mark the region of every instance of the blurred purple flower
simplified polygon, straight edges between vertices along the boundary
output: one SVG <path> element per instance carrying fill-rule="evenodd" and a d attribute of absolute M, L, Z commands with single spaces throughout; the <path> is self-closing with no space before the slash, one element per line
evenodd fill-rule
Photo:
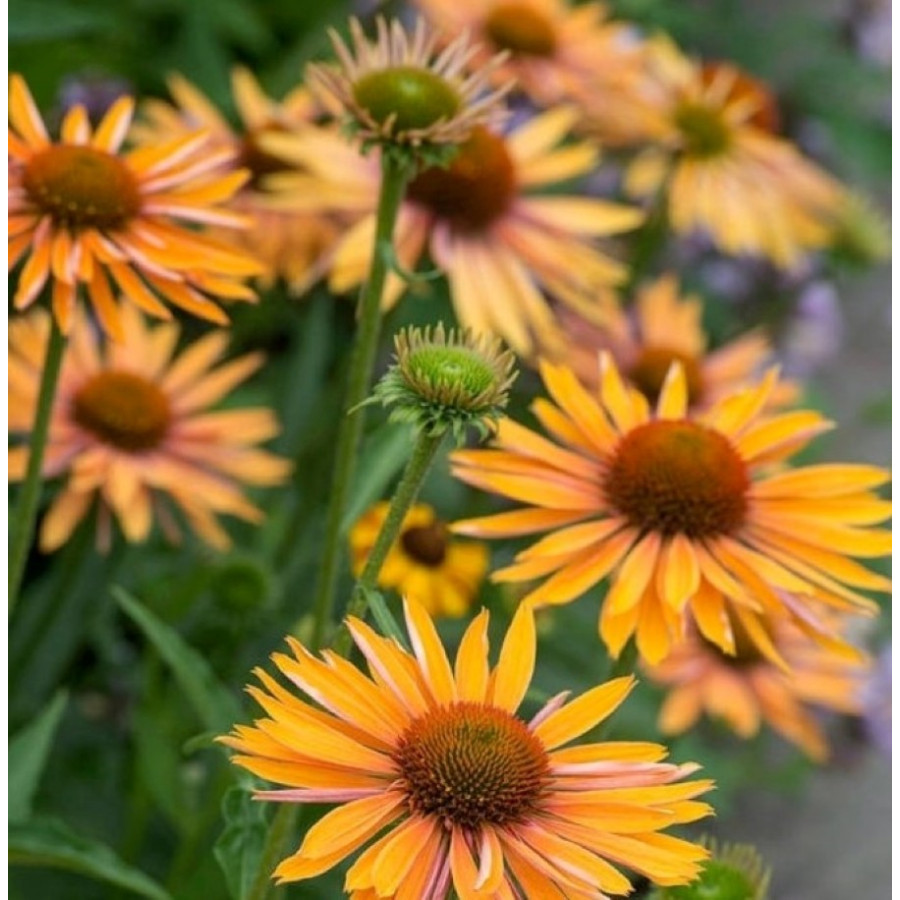
<path fill-rule="evenodd" d="M 57 98 L 58 115 L 61 120 L 70 109 L 77 105 L 84 106 L 91 122 L 96 127 L 106 112 L 120 96 L 134 94 L 134 89 L 130 82 L 122 78 L 94 72 L 82 72 L 65 77 L 58 91 Z"/>
<path fill-rule="evenodd" d="M 890 757 L 892 748 L 892 649 L 889 643 L 877 657 L 871 673 L 864 686 L 862 695 L 863 713 L 863 721 L 866 734 L 874 746 Z"/>
<path fill-rule="evenodd" d="M 803 288 L 797 298 L 794 310 L 785 327 L 780 348 L 785 374 L 797 378 L 806 378 L 835 357 L 842 344 L 844 328 L 844 320 L 836 288 L 829 282 L 820 280 L 811 282 Z"/>

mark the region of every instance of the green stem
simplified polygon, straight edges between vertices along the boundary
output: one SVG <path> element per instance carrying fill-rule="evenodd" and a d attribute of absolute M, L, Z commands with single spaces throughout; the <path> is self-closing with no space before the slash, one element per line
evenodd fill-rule
<path fill-rule="evenodd" d="M 392 245 L 394 225 L 410 174 L 409 166 L 384 153 L 382 160 L 382 179 L 378 205 L 373 253 L 369 275 L 361 291 L 358 313 L 359 326 L 349 365 L 345 404 L 346 414 L 341 423 L 335 453 L 335 465 L 326 520 L 325 535 L 314 601 L 314 623 L 311 643 L 314 650 L 320 647 L 331 618 L 341 547 L 340 528 L 353 475 L 364 422 L 364 410 L 356 409 L 368 396 L 380 329 L 380 308 L 384 285 L 389 268 L 389 250 Z"/>
<path fill-rule="evenodd" d="M 415 500 L 443 439 L 443 433 L 433 436 L 422 430 L 419 434 L 401 479 L 392 498 L 388 511 L 366 563 L 354 589 L 346 614 L 358 617 L 364 616 L 368 602 L 367 594 L 376 588 L 378 577 L 388 553 L 398 538 L 404 518 Z M 334 650 L 341 655 L 346 655 L 351 644 L 349 632 L 344 627 L 334 642 Z"/>
<path fill-rule="evenodd" d="M 35 420 L 31 435 L 30 449 L 24 482 L 21 488 L 12 520 L 14 527 L 9 555 L 8 585 L 9 589 L 9 615 L 13 611 L 21 586 L 29 549 L 32 542 L 42 483 L 42 466 L 49 429 L 50 418 L 66 340 L 56 321 L 52 318 L 51 330 L 42 373 Z"/>
<path fill-rule="evenodd" d="M 289 838 L 297 829 L 299 816 L 301 809 L 298 804 L 286 803 L 280 805 L 269 827 L 256 876 L 246 896 L 247 900 L 265 900 L 274 886 L 271 881 L 272 873 L 284 856 L 284 850 Z"/>

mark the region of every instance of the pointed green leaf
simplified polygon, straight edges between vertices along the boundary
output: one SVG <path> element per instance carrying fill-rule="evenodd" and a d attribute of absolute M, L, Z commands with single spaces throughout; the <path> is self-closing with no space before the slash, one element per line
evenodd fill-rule
<path fill-rule="evenodd" d="M 67 693 L 60 691 L 34 721 L 22 729 L 11 739 L 9 747 L 9 783 L 8 816 L 11 822 L 27 819 L 31 812 L 32 802 L 51 747 L 52 741 L 67 701 Z"/>
<path fill-rule="evenodd" d="M 228 790 L 223 798 L 222 811 L 226 826 L 214 847 L 213 852 L 224 874 L 229 891 L 234 900 L 243 900 L 247 897 L 259 871 L 261 857 L 267 833 L 266 805 L 253 800 L 245 785 Z"/>
<path fill-rule="evenodd" d="M 169 667 L 204 727 L 219 734 L 226 732 L 242 717 L 240 706 L 229 690 L 219 682 L 205 659 L 168 625 L 158 618 L 137 600 L 120 587 L 114 586 L 112 590 L 118 604 L 140 629 Z"/>
<path fill-rule="evenodd" d="M 8 832 L 9 860 L 11 865 L 36 866 L 63 869 L 106 882 L 151 900 L 169 900 L 169 894 L 159 885 L 140 871 L 126 864 L 106 845 L 77 834 L 62 821 L 52 818 L 40 818 L 22 822 L 10 823 Z"/>

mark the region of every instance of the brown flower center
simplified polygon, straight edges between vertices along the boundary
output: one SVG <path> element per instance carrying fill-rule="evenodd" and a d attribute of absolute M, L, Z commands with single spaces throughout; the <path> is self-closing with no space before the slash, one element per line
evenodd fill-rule
<path fill-rule="evenodd" d="M 749 482 L 746 466 L 725 436 L 704 426 L 689 421 L 654 421 L 635 428 L 623 437 L 610 459 L 604 480 L 604 489 L 611 505 L 635 527 L 669 536 L 680 533 L 693 539 L 732 533 L 742 525 L 746 513 Z"/>
<path fill-rule="evenodd" d="M 557 38 L 552 22 L 543 14 L 526 2 L 503 2 L 496 5 L 488 15 L 484 27 L 488 36 L 498 49 L 505 50 L 520 54 L 545 57 L 552 56 L 557 46 Z"/>
<path fill-rule="evenodd" d="M 735 652 L 733 656 L 724 652 L 719 646 L 701 637 L 702 641 L 726 663 L 731 666 L 741 669 L 750 667 L 762 662 L 766 662 L 766 658 L 736 615 L 728 614 L 735 645 Z M 760 625 L 772 638 L 772 633 L 761 619 Z"/>
<path fill-rule="evenodd" d="M 23 177 L 23 185 L 30 199 L 42 212 L 51 216 L 55 224 L 75 229 L 84 228 L 119 229 L 138 214 L 141 204 L 141 198 L 136 178 L 121 159 L 108 153 L 87 146 L 55 145 L 37 153 L 27 164 Z"/>
<path fill-rule="evenodd" d="M 407 194 L 409 199 L 427 207 L 435 214 L 463 231 L 482 231 L 506 212 L 516 195 L 516 183 L 513 163 L 502 138 L 478 125 L 459 150 L 448 168 L 433 167 L 425 170 L 410 183 Z"/>
<path fill-rule="evenodd" d="M 549 764 L 545 748 L 520 719 L 501 709 L 472 702 L 459 702 L 432 710 L 414 721 L 403 736 L 394 754 L 412 811 L 440 818 L 447 827 L 454 825 L 473 830 L 484 825 L 505 825 L 524 821 L 536 808 L 549 777 Z"/>
<path fill-rule="evenodd" d="M 258 191 L 265 191 L 264 180 L 266 176 L 291 170 L 290 164 L 270 153 L 261 146 L 259 139 L 269 134 L 283 133 L 287 130 L 276 122 L 245 134 L 241 139 L 235 164 L 237 168 L 245 168 L 251 172 L 251 177 L 246 186 Z"/>
<path fill-rule="evenodd" d="M 719 110 L 697 103 L 683 103 L 675 113 L 675 124 L 681 133 L 686 153 L 696 158 L 705 159 L 722 155 L 731 146 L 731 133 Z"/>
<path fill-rule="evenodd" d="M 154 449 L 166 435 L 171 418 L 171 410 L 166 396 L 158 386 L 142 377 L 126 371 L 102 371 L 84 384 L 73 397 L 71 414 L 74 421 L 103 441 L 125 451 L 138 452 Z"/>
<path fill-rule="evenodd" d="M 664 347 L 654 347 L 648 346 L 643 349 L 628 373 L 629 378 L 651 403 L 657 402 L 672 362 L 681 362 L 687 384 L 689 405 L 696 403 L 702 394 L 702 376 L 696 359 L 679 351 Z"/>
<path fill-rule="evenodd" d="M 401 544 L 405 552 L 417 562 L 425 566 L 435 568 L 442 564 L 446 556 L 448 531 L 446 526 L 443 522 L 437 521 L 429 525 L 423 526 L 416 526 L 406 529 L 401 536 Z"/>

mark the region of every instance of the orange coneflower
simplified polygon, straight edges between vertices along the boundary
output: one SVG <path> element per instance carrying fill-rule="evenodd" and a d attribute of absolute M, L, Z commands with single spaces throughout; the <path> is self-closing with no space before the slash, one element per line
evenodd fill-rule
<path fill-rule="evenodd" d="M 167 80 L 175 106 L 160 100 L 147 100 L 141 107 L 141 117 L 132 129 L 131 136 L 140 144 L 156 143 L 203 128 L 210 136 L 210 145 L 217 149 L 228 148 L 233 152 L 226 166 L 232 170 L 245 169 L 251 173 L 249 179 L 231 201 L 231 208 L 248 215 L 252 222 L 251 226 L 232 235 L 216 234 L 244 248 L 266 267 L 259 279 L 260 287 L 269 288 L 281 277 L 291 292 L 300 294 L 322 274 L 321 267 L 325 254 L 337 236 L 337 224 L 324 216 L 273 210 L 266 203 L 265 177 L 290 169 L 290 164 L 263 149 L 260 143 L 261 137 L 273 133 L 290 133 L 313 121 L 320 111 L 306 87 L 296 87 L 278 103 L 266 95 L 250 71 L 243 67 L 235 67 L 231 74 L 232 93 L 241 125 L 236 130 L 206 96 L 183 77 L 176 74 Z"/>
<path fill-rule="evenodd" d="M 890 503 L 877 498 L 870 490 L 888 480 L 887 472 L 874 466 L 833 464 L 775 469 L 831 424 L 818 413 L 804 410 L 773 416 L 762 415 L 778 379 L 773 369 L 760 385 L 725 397 L 703 412 L 688 414 L 688 384 L 680 364 L 674 363 L 653 412 L 644 394 L 625 385 L 609 355 L 603 353 L 598 391 L 590 393 L 567 367 L 543 364 L 543 381 L 554 402 L 538 399 L 532 409 L 557 444 L 507 419 L 500 422 L 494 449 L 459 451 L 452 456 L 455 474 L 467 483 L 530 504 L 524 509 L 457 523 L 452 530 L 482 538 L 555 532 L 517 555 L 515 564 L 493 575 L 499 580 L 524 581 L 555 573 L 526 597 L 526 602 L 556 604 L 570 602 L 611 574 L 612 583 L 601 608 L 600 635 L 615 656 L 634 633 L 641 656 L 653 663 L 664 658 L 692 618 L 703 635 L 728 653 L 735 653 L 735 639 L 727 613 L 733 614 L 766 658 L 784 664 L 763 623 L 770 617 L 787 615 L 825 645 L 840 644 L 817 614 L 817 605 L 871 613 L 878 607 L 852 588 L 888 590 L 890 582 L 849 559 L 880 556 L 890 551 L 890 532 L 863 527 L 890 517 Z"/>
<path fill-rule="evenodd" d="M 84 107 L 76 106 L 63 119 L 60 142 L 51 141 L 23 78 L 13 74 L 10 83 L 9 114 L 9 268 L 27 257 L 13 300 L 16 309 L 24 309 L 36 300 L 45 284 L 52 283 L 52 308 L 61 328 L 68 331 L 80 286 L 84 288 L 105 331 L 119 338 L 123 333 L 110 276 L 125 296 L 152 315 L 166 319 L 172 316 L 159 297 L 213 322 L 227 324 L 227 316 L 209 296 L 226 299 L 255 300 L 255 294 L 239 280 L 259 272 L 261 267 L 250 256 L 190 230 L 197 223 L 242 229 L 247 223 L 244 217 L 221 207 L 250 176 L 244 170 L 223 174 L 220 165 L 232 155 L 230 150 L 207 151 L 208 135 L 200 130 L 163 144 L 121 153 L 120 149 L 132 117 L 134 102 L 129 96 L 116 101 L 93 132 Z"/>
<path fill-rule="evenodd" d="M 816 761 L 821 762 L 828 758 L 828 745 L 821 726 L 807 705 L 851 715 L 862 711 L 862 687 L 871 666 L 869 659 L 847 659 L 832 649 L 820 646 L 787 620 L 774 621 L 770 636 L 790 668 L 787 673 L 761 655 L 733 617 L 730 622 L 735 638 L 735 654 L 727 655 L 691 628 L 685 640 L 676 645 L 668 658 L 657 666 L 648 667 L 648 677 L 669 689 L 659 716 L 659 726 L 664 734 L 679 734 L 693 727 L 703 713 L 722 720 L 741 737 L 749 738 L 758 733 L 761 724 L 765 722 Z M 841 622 L 833 625 L 836 634 L 842 631 Z"/>
<path fill-rule="evenodd" d="M 264 514 L 244 496 L 240 484 L 272 485 L 285 480 L 290 463 L 254 446 L 278 433 L 278 425 L 270 409 L 258 408 L 211 412 L 207 410 L 261 365 L 261 355 L 251 354 L 213 368 L 227 347 L 227 333 L 211 332 L 173 358 L 180 329 L 172 322 L 149 328 L 135 309 L 126 303 L 121 311 L 122 340 L 101 350 L 88 321 L 77 312 L 52 409 L 48 442 L 42 469 L 45 479 L 67 474 L 69 478 L 44 517 L 39 542 L 45 552 L 61 546 L 98 498 L 98 544 L 109 545 L 111 512 L 130 542 L 146 540 L 155 514 L 171 537 L 177 537 L 177 525 L 164 499 L 170 498 L 196 532 L 217 549 L 229 546 L 229 538 L 216 518 L 222 512 L 256 523 Z M 51 326 L 49 315 L 41 309 L 10 323 L 9 391 L 9 426 L 11 433 L 28 433 L 34 420 L 43 363 Z M 9 478 L 21 480 L 27 467 L 28 447 L 18 445 L 9 451 Z"/>
<path fill-rule="evenodd" d="M 517 87 L 542 106 L 575 100 L 588 102 L 597 115 L 593 124 L 598 125 L 602 114 L 601 136 L 607 138 L 628 133 L 641 121 L 641 97 L 639 91 L 643 78 L 643 42 L 628 23 L 610 21 L 603 5 L 594 2 L 571 7 L 565 0 L 415 0 L 415 5 L 446 34 L 470 33 L 479 47 L 472 64 L 477 70 L 497 52 L 508 54 L 494 76 L 498 81 L 513 79 Z"/>
<path fill-rule="evenodd" d="M 568 195 L 541 196 L 532 191 L 586 174 L 596 162 L 598 149 L 586 141 L 560 147 L 577 115 L 572 109 L 560 108 L 538 116 L 504 135 L 478 126 L 447 168 L 428 168 L 411 181 L 395 229 L 396 254 L 402 266 L 413 269 L 426 247 L 449 278 L 452 298 L 460 324 L 478 333 L 492 333 L 504 338 L 519 354 L 532 351 L 535 334 L 552 335 L 559 331 L 541 288 L 594 319 L 606 311 L 600 297 L 604 288 L 625 278 L 624 266 L 597 250 L 594 239 L 638 226 L 643 214 L 634 209 L 598 199 Z M 278 204 L 296 208 L 337 210 L 359 218 L 337 245 L 328 282 L 333 290 L 346 291 L 363 281 L 369 266 L 380 175 L 378 159 L 364 157 L 329 130 L 295 139 L 277 137 L 277 148 L 307 168 L 310 174 L 274 176 L 283 193 Z M 396 275 L 387 285 L 386 302 L 394 303 L 404 285 Z"/>
<path fill-rule="evenodd" d="M 686 58 L 667 40 L 655 39 L 651 56 L 657 121 L 657 142 L 634 159 L 627 173 L 626 188 L 633 196 L 650 196 L 662 190 L 671 225 L 677 233 L 706 232 L 717 247 L 727 253 L 761 255 L 781 266 L 793 266 L 807 251 L 828 245 L 844 193 L 835 180 L 803 156 L 792 143 L 773 133 L 778 124 L 771 96 L 765 86 L 726 63 L 703 66 Z"/>
<path fill-rule="evenodd" d="M 398 540 L 388 553 L 378 578 L 378 584 L 416 600 L 433 616 L 462 616 L 468 611 L 486 574 L 489 560 L 486 546 L 482 543 L 452 539 L 446 523 L 437 518 L 433 508 L 425 504 L 415 504 L 403 519 Z M 353 570 L 357 576 L 362 572 L 388 511 L 389 503 L 383 502 L 375 505 L 357 520 L 350 533 L 350 541 Z"/>
<path fill-rule="evenodd" d="M 530 682 L 536 655 L 533 612 L 521 607 L 508 630 L 495 669 L 488 668 L 487 611 L 482 611 L 467 628 L 452 669 L 430 617 L 417 602 L 406 600 L 405 609 L 412 654 L 352 617 L 346 623 L 369 668 L 370 678 L 329 650 L 320 661 L 290 637 L 293 655 L 275 654 L 272 659 L 286 678 L 318 704 L 310 705 L 257 668 L 263 687 L 248 689 L 268 714 L 252 727 L 240 726 L 222 741 L 239 752 L 233 762 L 288 789 L 258 792 L 257 798 L 282 802 L 342 804 L 311 827 L 298 851 L 280 864 L 274 874 L 281 883 L 309 878 L 328 870 L 374 839 L 348 870 L 344 889 L 360 897 L 447 898 L 452 886 L 458 897 L 547 897 L 629 893 L 631 884 L 618 865 L 643 874 L 659 884 L 679 884 L 693 879 L 708 852 L 694 844 L 659 832 L 662 828 L 699 819 L 710 812 L 708 805 L 693 799 L 712 787 L 709 781 L 681 781 L 698 767 L 663 763 L 665 747 L 642 742 L 606 742 L 564 747 L 608 717 L 630 692 L 635 680 L 623 677 L 593 688 L 567 704 L 568 692 L 554 697 L 529 721 L 516 715 Z"/>
<path fill-rule="evenodd" d="M 611 309 L 604 325 L 596 325 L 567 310 L 560 310 L 560 318 L 569 339 L 565 346 L 564 359 L 586 385 L 595 389 L 598 379 L 597 357 L 601 350 L 609 350 L 623 375 L 654 404 L 657 400 L 671 364 L 677 360 L 683 367 L 688 388 L 688 401 L 691 408 L 706 408 L 721 398 L 757 381 L 775 357 L 770 343 L 760 329 L 750 332 L 708 353 L 707 338 L 701 323 L 702 307 L 699 297 L 680 294 L 675 275 L 664 275 L 638 290 L 632 310 Z M 786 380 L 777 384 L 770 399 L 770 405 L 784 405 L 796 399 L 799 390 L 794 383 Z"/>

